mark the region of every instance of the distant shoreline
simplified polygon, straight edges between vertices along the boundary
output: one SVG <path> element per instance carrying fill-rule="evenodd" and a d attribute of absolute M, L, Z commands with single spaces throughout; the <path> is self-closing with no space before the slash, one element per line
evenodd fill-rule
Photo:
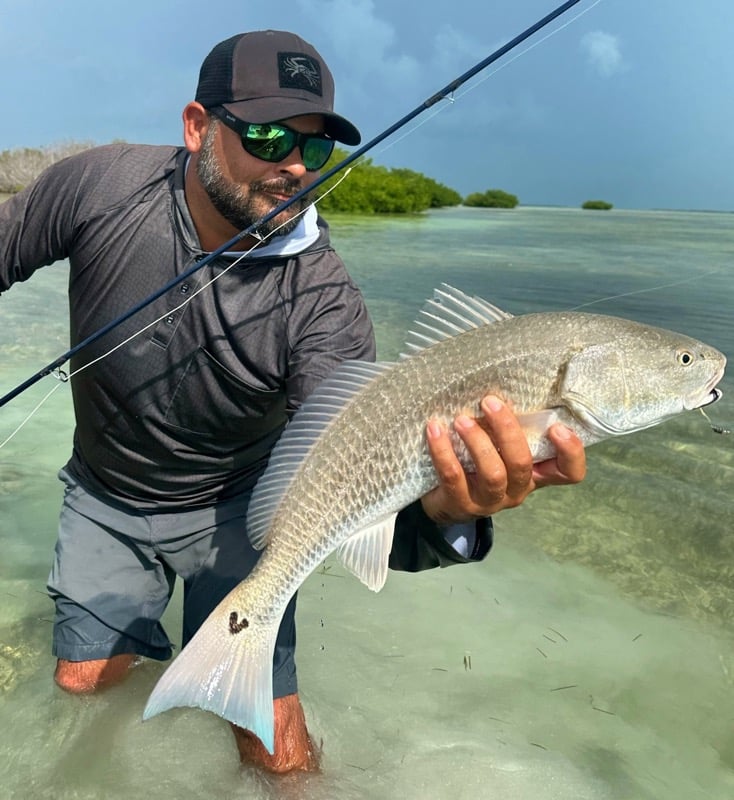
<path fill-rule="evenodd" d="M 615 207 L 610 213 L 626 212 L 685 213 L 720 214 L 734 214 L 734 210 L 704 209 L 691 209 L 655 208 L 638 209 L 634 208 Z M 534 208 L 579 211 L 584 210 L 577 206 L 570 206 L 551 204 L 545 204 L 519 203 L 515 209 L 501 209 L 481 208 L 473 209 L 478 212 L 487 211 L 506 211 L 510 213 L 517 210 Z M 0 204 L 14 195 L 7 193 L 0 193 Z M 445 208 L 456 208 L 469 209 L 469 206 L 459 205 Z M 346 212 L 329 212 L 329 216 L 344 214 Z M 348 216 L 360 216 L 360 212 L 349 212 Z M 376 216 L 373 214 L 367 213 L 363 216 Z M 391 216 L 388 214 L 380 216 Z"/>

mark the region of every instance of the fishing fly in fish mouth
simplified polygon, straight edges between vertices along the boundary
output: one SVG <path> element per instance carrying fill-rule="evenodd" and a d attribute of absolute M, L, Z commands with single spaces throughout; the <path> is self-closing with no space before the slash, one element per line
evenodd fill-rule
<path fill-rule="evenodd" d="M 375 364 L 374 333 L 363 299 L 330 243 L 328 228 L 305 197 L 334 170 L 319 176 L 335 140 L 354 147 L 361 141 L 357 127 L 333 110 L 334 79 L 319 53 L 299 36 L 278 30 L 236 35 L 216 45 L 202 63 L 195 100 L 184 109 L 184 148 L 117 144 L 87 151 L 50 167 L 33 185 L 0 206 L 0 291 L 64 256 L 70 261 L 71 350 L 3 398 L 0 406 L 71 358 L 76 424 L 73 453 L 60 475 L 67 488 L 48 590 L 56 605 L 53 640 L 58 685 L 71 693 L 86 693 L 122 679 L 139 656 L 166 661 L 174 649 L 159 621 L 171 598 L 174 575 L 184 580 L 183 650 L 157 685 L 144 711 L 146 719 L 174 705 L 198 705 L 231 721 L 241 759 L 278 772 L 316 769 L 317 761 L 299 700 L 295 666 L 295 595 L 304 578 L 332 551 L 373 590 L 383 586 L 388 566 L 409 571 L 481 561 L 492 548 L 492 516 L 520 504 L 535 488 L 582 481 L 586 471 L 584 444 L 653 424 L 711 398 L 700 393 L 723 369 L 723 356 L 697 342 L 616 321 L 614 341 L 649 341 L 644 362 L 667 374 L 665 393 L 626 369 L 624 356 L 609 347 L 609 322 L 585 316 L 513 318 L 485 302 L 444 286 L 409 345 L 416 351 L 396 365 Z M 486 336 L 493 368 L 502 370 L 513 335 L 550 343 L 557 327 L 590 345 L 580 352 L 557 349 L 543 362 L 537 345 L 533 364 L 488 376 L 472 366 Z M 340 169 L 579 1 L 564 3 L 346 160 Z M 438 402 L 426 376 L 435 374 L 436 360 L 472 391 L 448 404 Z M 563 362 L 565 391 L 550 402 L 535 392 Z M 669 359 L 672 342 L 697 355 L 689 365 Z M 88 562 L 102 540 L 108 545 L 106 558 Z M 598 376 L 603 368 L 607 395 L 599 403 Z M 117 328 L 123 340 L 111 348 L 105 337 Z M 205 265 L 217 278 L 199 287 Z M 625 404 L 630 385 L 640 390 L 635 403 Z M 129 311 L 114 319 L 123 300 Z"/>

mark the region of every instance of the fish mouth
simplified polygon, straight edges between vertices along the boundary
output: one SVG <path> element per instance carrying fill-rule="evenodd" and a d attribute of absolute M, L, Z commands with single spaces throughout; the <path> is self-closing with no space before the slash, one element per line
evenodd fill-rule
<path fill-rule="evenodd" d="M 724 393 L 718 388 L 712 388 L 709 392 L 704 400 L 697 408 L 702 408 L 713 404 L 720 400 Z"/>
<path fill-rule="evenodd" d="M 723 379 L 724 373 L 724 368 L 722 367 L 711 380 L 699 399 L 694 400 L 688 408 L 693 409 L 702 408 L 711 405 L 721 399 L 723 393 L 721 389 L 717 388 L 717 384 Z"/>

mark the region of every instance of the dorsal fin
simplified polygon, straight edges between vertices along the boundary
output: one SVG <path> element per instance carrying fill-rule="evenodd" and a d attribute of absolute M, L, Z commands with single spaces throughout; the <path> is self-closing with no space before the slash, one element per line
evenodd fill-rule
<path fill-rule="evenodd" d="M 434 297 L 427 301 L 414 324 L 414 329 L 409 332 L 406 344 L 407 352 L 400 355 L 405 358 L 439 342 L 470 330 L 514 316 L 476 296 L 471 297 L 445 283 L 434 291 Z"/>
<path fill-rule="evenodd" d="M 248 535 L 254 548 L 261 549 L 267 544 L 271 520 L 290 484 L 297 469 L 316 441 L 331 422 L 363 387 L 392 366 L 390 362 L 374 363 L 358 361 L 344 361 L 317 387 L 294 416 L 277 443 L 273 450 L 266 470 L 255 486 L 248 509 Z"/>

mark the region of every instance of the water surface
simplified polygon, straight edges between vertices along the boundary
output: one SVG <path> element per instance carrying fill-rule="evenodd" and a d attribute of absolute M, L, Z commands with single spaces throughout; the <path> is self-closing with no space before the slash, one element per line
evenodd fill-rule
<path fill-rule="evenodd" d="M 127 684 L 92 698 L 70 698 L 54 688 L 49 648 L 52 607 L 44 593 L 61 493 L 55 474 L 68 455 L 72 430 L 71 400 L 63 385 L 0 453 L 0 792 L 2 798 L 127 798 L 152 794 L 159 798 L 501 798 L 505 800 L 687 800 L 734 797 L 734 540 L 731 490 L 734 483 L 734 438 L 714 434 L 703 416 L 694 411 L 651 430 L 595 446 L 588 451 L 589 476 L 581 486 L 539 491 L 519 509 L 496 516 L 496 548 L 483 564 L 413 575 L 391 574 L 383 591 L 375 596 L 331 560 L 307 581 L 300 596 L 298 656 L 301 692 L 315 739 L 324 743 L 323 775 L 275 780 L 238 767 L 229 730 L 217 717 L 193 709 L 175 710 L 142 725 L 141 709 L 163 666 L 149 661 L 136 668 Z M 516 313 L 591 305 L 591 309 L 681 330 L 732 354 L 734 216 L 727 214 L 520 208 L 510 211 L 451 209 L 413 218 L 332 218 L 334 240 L 364 292 L 375 320 L 381 358 L 396 358 L 415 313 L 435 286 L 445 281 Z M 67 349 L 65 265 L 54 265 L 1 298 L 0 393 L 8 390 Z M 4 439 L 55 384 L 48 377 L 0 410 L 0 440 Z M 734 428 L 734 379 L 726 377 L 724 399 L 708 412 L 717 424 Z M 177 595 L 164 620 L 172 637 L 181 629 Z"/>

